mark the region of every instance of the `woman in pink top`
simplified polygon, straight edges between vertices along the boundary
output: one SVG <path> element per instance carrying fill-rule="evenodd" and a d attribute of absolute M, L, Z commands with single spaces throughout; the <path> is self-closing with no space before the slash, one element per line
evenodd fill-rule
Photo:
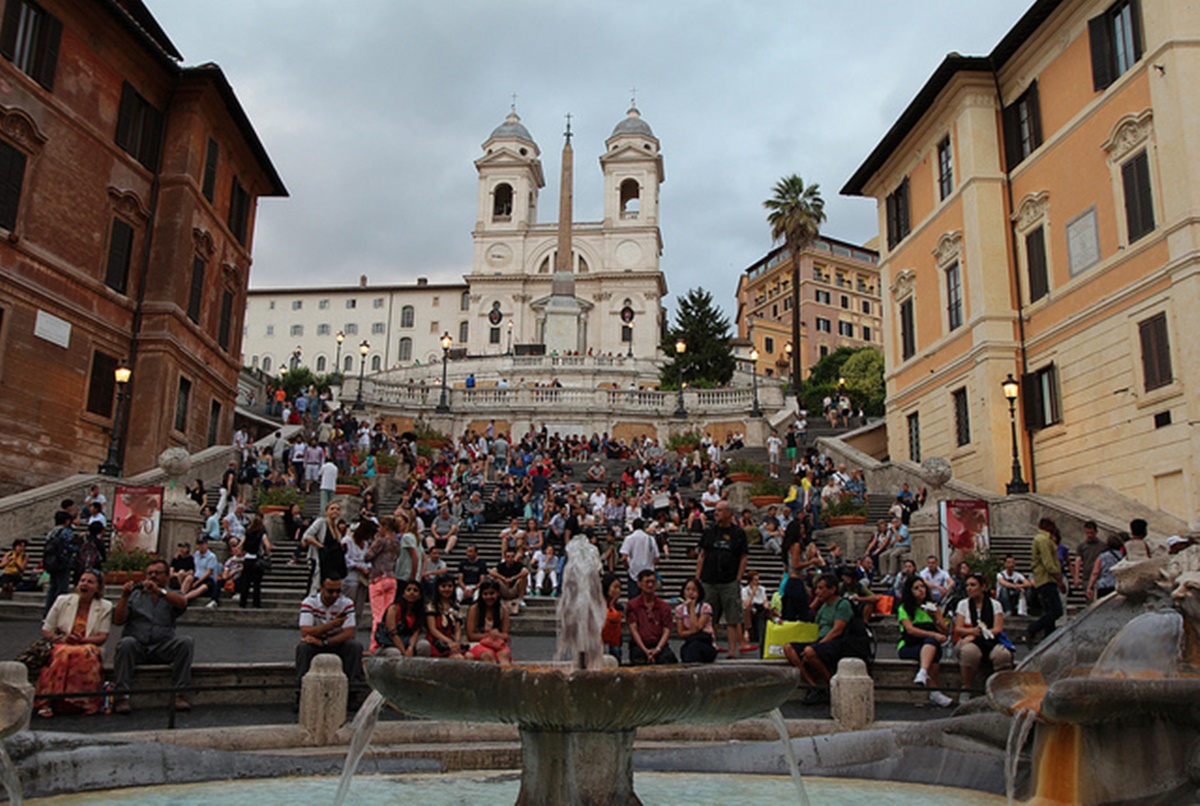
<path fill-rule="evenodd" d="M 690 578 L 684 583 L 681 593 L 681 602 L 674 610 L 677 633 L 685 640 L 679 654 L 682 663 L 711 663 L 716 659 L 717 651 L 715 646 L 711 606 L 703 601 L 704 596 L 703 587 L 698 579 Z"/>

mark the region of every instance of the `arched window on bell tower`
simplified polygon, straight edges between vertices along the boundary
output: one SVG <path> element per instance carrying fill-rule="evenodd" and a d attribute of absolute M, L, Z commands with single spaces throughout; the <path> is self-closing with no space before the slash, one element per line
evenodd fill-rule
<path fill-rule="evenodd" d="M 638 219 L 640 200 L 640 186 L 636 179 L 629 178 L 622 181 L 619 189 L 620 195 L 620 214 L 622 219 Z"/>
<path fill-rule="evenodd" d="M 506 183 L 500 183 L 495 188 L 493 192 L 493 211 L 492 218 L 493 222 L 504 222 L 511 221 L 513 209 L 513 190 L 512 186 Z"/>

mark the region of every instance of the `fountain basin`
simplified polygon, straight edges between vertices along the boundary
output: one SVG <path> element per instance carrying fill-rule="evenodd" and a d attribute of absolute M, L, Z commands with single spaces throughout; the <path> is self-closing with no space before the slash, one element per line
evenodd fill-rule
<path fill-rule="evenodd" d="M 401 711 L 425 718 L 513 723 L 519 725 L 523 763 L 517 804 L 640 804 L 633 790 L 632 748 L 637 727 L 662 724 L 726 722 L 757 715 L 778 707 L 792 694 L 800 678 L 794 668 L 723 665 L 643 667 L 593 671 L 545 667 L 505 667 L 469 661 L 379 656 L 366 661 L 368 683 Z"/>

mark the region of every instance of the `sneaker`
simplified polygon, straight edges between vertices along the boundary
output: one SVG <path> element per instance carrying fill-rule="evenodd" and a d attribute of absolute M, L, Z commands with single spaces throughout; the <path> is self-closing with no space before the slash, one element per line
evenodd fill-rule
<path fill-rule="evenodd" d="M 923 686 L 927 685 L 928 679 L 928 672 L 923 668 L 919 670 L 914 679 L 914 684 Z"/>
<path fill-rule="evenodd" d="M 930 692 L 930 701 L 935 705 L 943 708 L 951 706 L 953 702 L 952 698 L 937 690 Z"/>
<path fill-rule="evenodd" d="M 964 705 L 968 703 L 971 698 L 971 693 L 964 691 L 959 694 L 959 705 Z"/>
<path fill-rule="evenodd" d="M 212 600 L 205 605 L 205 609 L 218 609 L 219 605 L 217 600 Z"/>

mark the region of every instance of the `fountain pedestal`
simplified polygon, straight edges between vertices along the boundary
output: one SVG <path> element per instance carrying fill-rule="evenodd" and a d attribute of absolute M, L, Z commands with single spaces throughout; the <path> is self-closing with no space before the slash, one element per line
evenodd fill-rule
<path fill-rule="evenodd" d="M 632 751 L 636 730 L 597 732 L 578 732 L 562 730 L 547 730 L 522 726 L 520 730 L 522 749 L 522 768 L 521 789 L 516 803 L 520 806 L 551 803 L 578 806 L 636 806 L 641 803 L 633 788 Z"/>

